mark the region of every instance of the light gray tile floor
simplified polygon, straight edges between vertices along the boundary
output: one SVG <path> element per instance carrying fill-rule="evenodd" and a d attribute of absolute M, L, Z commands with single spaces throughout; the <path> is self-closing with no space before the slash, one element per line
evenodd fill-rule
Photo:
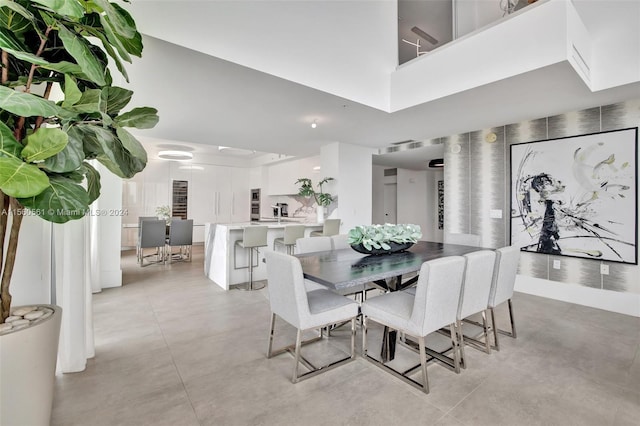
<path fill-rule="evenodd" d="M 52 425 L 483 425 L 636 425 L 640 423 L 640 319 L 520 293 L 514 297 L 518 338 L 501 337 L 501 351 L 488 355 L 467 347 L 468 367 L 458 375 L 434 363 L 428 367 L 431 394 L 426 395 L 386 373 L 359 357 L 353 362 L 294 385 L 290 381 L 294 359 L 286 353 L 266 360 L 269 309 L 267 289 L 251 292 L 223 291 L 204 277 L 202 247 L 195 247 L 193 262 L 137 267 L 133 252 L 123 254 L 123 286 L 93 295 L 96 353 L 84 372 L 57 375 L 52 421 Z M 346 327 L 332 333 L 332 339 L 309 346 L 306 353 L 310 359 L 322 360 L 348 348 L 349 333 Z M 279 321 L 277 344 L 292 343 L 294 329 Z M 398 362 L 418 359 L 415 354 L 400 346 L 398 350 Z M 370 334 L 370 348 L 378 343 L 382 332 L 374 327 Z M 506 323 L 506 309 L 499 310 L 499 322 Z M 361 336 L 359 329 L 357 339 L 359 353 Z"/>

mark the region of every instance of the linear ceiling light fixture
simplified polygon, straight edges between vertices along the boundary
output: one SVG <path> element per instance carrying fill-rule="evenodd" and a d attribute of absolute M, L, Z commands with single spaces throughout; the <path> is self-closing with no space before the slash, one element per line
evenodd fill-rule
<path fill-rule="evenodd" d="M 411 31 L 427 41 L 434 45 L 438 43 L 438 40 L 433 37 L 432 36 L 416 26 L 414 26 L 411 30 Z"/>
<path fill-rule="evenodd" d="M 242 156 L 243 155 L 251 155 L 256 153 L 256 151 L 247 149 L 231 147 L 227 146 L 219 146 L 218 149 L 219 152 L 223 152 L 230 155 Z"/>
<path fill-rule="evenodd" d="M 158 152 L 158 157 L 165 160 L 184 161 L 188 161 L 194 158 L 191 152 L 175 150 L 166 150 Z"/>
<path fill-rule="evenodd" d="M 444 160 L 442 159 L 434 159 L 430 161 L 428 165 L 429 168 L 440 168 L 444 167 Z"/>

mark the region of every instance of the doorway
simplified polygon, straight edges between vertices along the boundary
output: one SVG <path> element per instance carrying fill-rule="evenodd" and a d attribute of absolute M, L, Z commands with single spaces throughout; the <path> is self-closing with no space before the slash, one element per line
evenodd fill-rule
<path fill-rule="evenodd" d="M 384 219 L 385 223 L 397 224 L 397 183 L 385 183 L 383 189 L 383 197 Z"/>

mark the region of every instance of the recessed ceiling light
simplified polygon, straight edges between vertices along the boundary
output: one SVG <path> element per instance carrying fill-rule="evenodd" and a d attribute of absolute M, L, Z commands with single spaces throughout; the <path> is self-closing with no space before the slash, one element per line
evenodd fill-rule
<path fill-rule="evenodd" d="M 320 166 L 317 166 L 313 167 L 314 172 L 315 171 L 317 171 L 321 170 L 321 167 Z"/>
<path fill-rule="evenodd" d="M 249 155 L 254 154 L 257 152 L 255 150 L 251 150 L 239 148 L 230 147 L 226 146 L 219 146 L 218 148 L 219 152 L 223 152 L 227 154 L 234 155 Z"/>
<path fill-rule="evenodd" d="M 181 161 L 188 161 L 192 159 L 193 155 L 191 152 L 174 150 L 167 150 L 158 152 L 158 157 L 162 159 L 168 160 Z"/>
<path fill-rule="evenodd" d="M 317 120 L 314 119 L 313 124 L 312 122 L 311 127 L 315 129 L 317 126 Z"/>

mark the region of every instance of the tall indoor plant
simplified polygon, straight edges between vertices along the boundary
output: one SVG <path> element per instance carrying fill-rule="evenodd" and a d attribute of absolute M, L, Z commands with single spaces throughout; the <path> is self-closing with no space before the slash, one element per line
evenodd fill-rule
<path fill-rule="evenodd" d="M 142 56 L 142 39 L 130 14 L 120 6 L 107 0 L 0 0 L 0 50 L 1 68 L 0 101 L 0 240 L 0 323 L 4 323 L 11 311 L 11 296 L 9 288 L 16 258 L 19 233 L 24 215 L 36 215 L 47 221 L 61 223 L 82 218 L 100 194 L 100 175 L 87 160 L 96 160 L 118 176 L 128 179 L 145 168 L 147 158 L 144 148 L 125 127 L 144 129 L 153 127 L 158 119 L 156 109 L 145 107 L 122 112 L 131 99 L 133 92 L 113 85 L 109 62 L 128 80 L 123 61 L 131 62 L 131 56 Z M 22 330 L 2 336 L 2 354 L 18 345 L 16 338 Z M 31 404 L 19 416 L 29 416 L 25 411 L 37 409 L 33 394 L 19 398 Z M 3 399 L 2 420 L 10 407 Z M 31 388 L 38 388 L 25 379 Z M 57 337 L 51 340 L 57 347 Z M 49 379 L 52 389 L 53 381 L 52 374 Z M 54 96 L 59 100 L 55 102 L 49 98 Z"/>
<path fill-rule="evenodd" d="M 317 213 L 318 223 L 322 223 L 324 220 L 324 208 L 330 205 L 334 201 L 334 197 L 329 193 L 323 191 L 323 185 L 335 179 L 331 177 L 326 177 L 317 183 L 318 191 L 315 190 L 311 179 L 307 178 L 300 178 L 296 181 L 296 185 L 300 185 L 299 190 L 299 195 L 307 197 L 314 197 L 317 205 Z"/>

